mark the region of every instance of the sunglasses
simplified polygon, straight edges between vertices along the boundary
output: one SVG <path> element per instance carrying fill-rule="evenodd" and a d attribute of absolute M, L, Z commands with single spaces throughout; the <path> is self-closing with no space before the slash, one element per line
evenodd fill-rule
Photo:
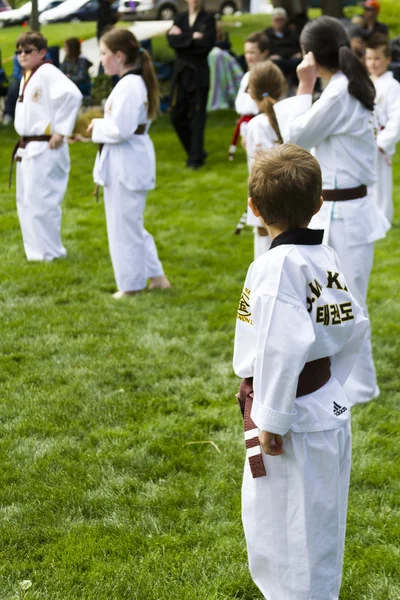
<path fill-rule="evenodd" d="M 16 50 L 16 54 L 19 55 L 24 54 L 28 55 L 38 49 L 35 48 L 30 48 L 26 49 Z"/>

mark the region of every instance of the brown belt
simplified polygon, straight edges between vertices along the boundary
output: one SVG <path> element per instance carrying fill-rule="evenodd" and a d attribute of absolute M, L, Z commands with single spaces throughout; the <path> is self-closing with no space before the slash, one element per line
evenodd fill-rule
<path fill-rule="evenodd" d="M 146 124 L 140 124 L 137 128 L 134 133 L 134 135 L 144 135 L 146 132 Z M 92 194 L 96 199 L 96 202 L 99 202 L 99 184 L 96 184 L 95 188 Z M 99 143 L 98 148 L 99 155 L 101 155 L 104 145 L 104 143 Z"/>
<path fill-rule="evenodd" d="M 331 376 L 331 360 L 328 356 L 317 360 L 306 363 L 299 377 L 296 395 L 298 397 L 313 393 L 325 385 L 329 380 Z M 244 429 L 245 433 L 258 428 L 251 418 L 251 412 L 253 401 L 253 378 L 247 378 L 242 381 L 237 397 L 244 421 Z M 259 451 L 249 457 L 249 463 L 253 478 L 261 477 L 266 475 L 258 434 L 245 440 L 246 449 L 255 448 L 259 447 Z"/>
<path fill-rule="evenodd" d="M 325 201 L 342 201 L 353 200 L 361 198 L 367 196 L 368 191 L 366 185 L 360 185 L 359 187 L 353 188 L 344 189 L 322 190 L 322 195 Z"/>
<path fill-rule="evenodd" d="M 9 178 L 9 188 L 11 188 L 12 182 L 12 178 L 13 168 L 14 162 L 20 162 L 22 161 L 21 157 L 16 157 L 16 154 L 19 148 L 25 149 L 28 143 L 35 141 L 40 142 L 47 142 L 51 139 L 51 135 L 41 135 L 37 136 L 22 136 L 17 142 L 14 147 L 12 152 L 10 169 Z"/>

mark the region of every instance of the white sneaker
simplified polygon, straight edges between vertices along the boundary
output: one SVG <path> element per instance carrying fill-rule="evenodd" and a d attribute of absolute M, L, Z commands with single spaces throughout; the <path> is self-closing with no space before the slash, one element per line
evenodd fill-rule
<path fill-rule="evenodd" d="M 13 122 L 13 119 L 11 115 L 7 114 L 6 113 L 3 117 L 2 123 L 5 127 L 6 126 Z"/>

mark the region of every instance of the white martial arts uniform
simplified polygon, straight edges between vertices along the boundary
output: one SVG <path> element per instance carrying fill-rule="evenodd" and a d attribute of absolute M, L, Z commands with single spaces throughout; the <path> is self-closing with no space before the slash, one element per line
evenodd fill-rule
<path fill-rule="evenodd" d="M 392 171 L 391 160 L 395 152 L 397 143 L 400 139 L 400 83 L 393 78 L 393 73 L 388 71 L 375 80 L 374 84 L 376 89 L 376 111 L 378 120 L 379 128 L 377 139 L 378 147 L 384 152 L 378 151 L 377 162 L 377 181 L 371 192 L 373 198 L 388 220 L 390 224 L 393 218 L 392 177 L 393 179 Z"/>
<path fill-rule="evenodd" d="M 92 141 L 103 144 L 102 152 L 97 155 L 93 173 L 95 182 L 104 186 L 104 198 L 109 246 L 118 291 L 137 291 L 145 288 L 147 279 L 163 275 L 163 269 L 158 257 L 153 237 L 144 229 L 143 216 L 147 192 L 155 188 L 155 156 L 153 144 L 148 134 L 150 123 L 147 117 L 148 105 L 147 90 L 141 75 L 130 73 L 121 78 L 106 101 L 104 119 L 95 119 L 92 135 Z M 142 135 L 134 134 L 140 125 L 146 125 L 146 132 Z"/>
<path fill-rule="evenodd" d="M 348 93 L 348 80 L 342 72 L 336 72 L 319 98 L 313 105 L 311 95 L 300 95 L 278 102 L 274 107 L 282 137 L 285 143 L 293 143 L 313 151 L 321 166 L 324 190 L 356 188 L 361 185 L 371 186 L 376 180 L 376 149 L 375 132 L 377 124 L 373 114 Z M 336 251 L 343 266 L 345 277 L 352 292 L 367 316 L 366 297 L 370 273 L 372 269 L 374 242 L 384 237 L 390 225 L 373 201 L 370 192 L 366 197 L 348 201 L 335 202 L 325 201 L 320 211 L 311 221 L 310 227 L 325 229 L 324 241 Z M 369 333 L 364 342 L 357 361 L 345 387 L 351 405 L 369 401 L 379 395 Z"/>
<path fill-rule="evenodd" d="M 246 458 L 242 491 L 242 516 L 248 551 L 250 571 L 253 579 L 267 600 L 338 600 L 341 578 L 351 457 L 351 443 L 348 402 L 342 386 L 351 370 L 368 325 L 361 308 L 347 289 L 342 270 L 335 252 L 321 243 L 323 232 L 307 229 L 287 231 L 273 240 L 270 250 L 251 265 L 247 275 L 239 307 L 235 338 L 234 373 L 243 378 L 253 377 L 254 398 L 251 417 L 258 429 L 282 435 L 284 454 L 273 457 L 262 454 L 267 476 L 253 479 Z M 295 398 L 299 376 L 306 363 L 331 356 L 331 379 L 314 393 Z"/>
<path fill-rule="evenodd" d="M 25 149 L 20 148 L 16 154 L 22 161 L 17 163 L 17 207 L 25 251 L 28 261 L 49 261 L 66 255 L 66 251 L 62 244 L 60 235 L 61 219 L 61 203 L 67 188 L 70 165 L 68 145 L 65 140 L 60 148 L 51 150 L 47 141 L 34 141 L 28 143 Z M 33 72 L 26 85 L 23 78 L 20 85 L 20 100 L 16 103 L 15 120 L 15 129 L 21 137 L 50 135 L 55 132 L 65 136 L 71 136 L 82 99 L 82 95 L 76 85 L 52 64 L 44 63 Z"/>
<path fill-rule="evenodd" d="M 254 117 L 247 125 L 245 136 L 246 140 L 246 150 L 249 174 L 258 152 L 270 149 L 275 146 L 278 142 L 276 133 L 272 127 L 266 114 L 262 113 Z M 254 229 L 254 258 L 256 259 L 268 250 L 270 245 L 269 236 L 259 236 L 257 229 Z M 259 218 L 255 216 L 248 206 L 247 213 L 247 224 L 256 228 L 261 227 L 263 226 Z"/>
<path fill-rule="evenodd" d="M 246 115 L 257 115 L 259 111 L 258 106 L 255 100 L 251 98 L 250 94 L 247 90 L 250 76 L 250 71 L 248 71 L 242 77 L 238 93 L 235 102 L 235 109 L 237 113 L 241 116 Z M 245 138 L 246 135 L 246 130 L 249 123 L 243 122 L 240 127 L 240 135 Z"/>

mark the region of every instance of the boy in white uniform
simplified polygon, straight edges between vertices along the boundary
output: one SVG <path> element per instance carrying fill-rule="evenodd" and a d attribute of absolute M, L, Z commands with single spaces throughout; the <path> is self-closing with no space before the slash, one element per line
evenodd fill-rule
<path fill-rule="evenodd" d="M 70 164 L 68 145 L 63 139 L 71 135 L 82 99 L 82 95 L 77 87 L 58 69 L 45 61 L 47 49 L 47 40 L 38 32 L 27 32 L 17 39 L 17 49 L 18 59 L 25 72 L 21 81 L 20 94 L 16 107 L 15 118 L 15 128 L 21 139 L 15 150 L 17 165 L 17 208 L 26 256 L 29 261 L 49 261 L 66 255 L 66 251 L 62 244 L 60 235 L 61 221 L 61 205 L 68 183 Z"/>
<path fill-rule="evenodd" d="M 392 158 L 396 149 L 396 144 L 400 139 L 400 83 L 394 79 L 393 73 L 387 69 L 391 61 L 391 52 L 390 43 L 387 37 L 380 34 L 376 34 L 367 40 L 366 59 L 366 66 L 376 89 L 376 110 L 379 127 L 377 139 L 378 148 L 377 159 L 377 181 L 372 190 L 372 195 L 375 201 L 390 223 L 393 221 Z"/>
<path fill-rule="evenodd" d="M 261 155 L 255 162 L 249 180 L 249 205 L 265 224 L 272 242 L 270 250 L 250 265 L 240 303 L 235 337 L 234 366 L 235 373 L 253 385 L 253 394 L 247 392 L 245 417 L 251 416 L 254 428 L 246 433 L 247 456 L 242 489 L 242 516 L 252 577 L 267 600 L 338 600 L 341 578 L 351 457 L 351 444 L 348 402 L 342 386 L 351 370 L 366 331 L 367 319 L 348 289 L 336 253 L 322 243 L 323 231 L 307 229 L 310 219 L 321 208 L 321 172 L 317 161 L 305 150 L 293 145 L 281 145 Z"/>
<path fill-rule="evenodd" d="M 235 110 L 240 116 L 236 126 L 231 144 L 229 150 L 229 160 L 233 160 L 236 151 L 238 138 L 241 137 L 242 146 L 245 147 L 245 140 L 247 123 L 251 120 L 253 116 L 257 115 L 259 111 L 257 104 L 248 91 L 248 86 L 251 69 L 253 65 L 266 60 L 269 54 L 269 41 L 265 34 L 261 32 L 257 32 L 250 35 L 246 40 L 244 46 L 244 53 L 248 71 L 243 75 L 235 102 Z"/>

